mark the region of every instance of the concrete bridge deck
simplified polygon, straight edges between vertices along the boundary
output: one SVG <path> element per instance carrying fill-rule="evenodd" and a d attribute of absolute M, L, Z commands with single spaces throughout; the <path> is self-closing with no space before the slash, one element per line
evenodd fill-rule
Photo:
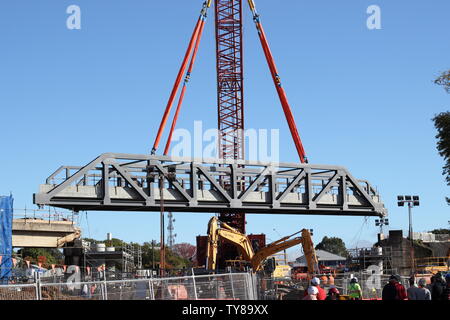
<path fill-rule="evenodd" d="M 41 248 L 61 248 L 66 243 L 72 242 L 81 236 L 81 232 L 72 221 L 51 221 L 39 219 L 27 218 L 22 219 L 14 219 L 12 227 L 12 243 L 13 247 L 18 247 L 22 248 L 26 247 Z"/>

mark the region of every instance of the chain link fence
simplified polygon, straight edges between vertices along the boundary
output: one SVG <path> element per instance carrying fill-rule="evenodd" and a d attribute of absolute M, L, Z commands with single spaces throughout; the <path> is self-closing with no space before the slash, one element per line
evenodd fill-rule
<path fill-rule="evenodd" d="M 361 287 L 364 299 L 381 299 L 384 286 L 389 282 L 390 275 L 378 274 L 374 274 L 366 272 L 357 272 L 337 276 L 327 281 L 321 280 L 320 286 L 324 289 L 326 293 L 333 287 L 337 288 L 342 296 L 347 296 L 349 292 L 350 281 L 352 277 L 356 277 Z M 307 280 L 288 280 L 282 281 L 268 277 L 264 275 L 259 275 L 256 286 L 259 300 L 300 300 L 304 297 L 305 289 L 306 291 L 311 283 Z M 401 277 L 401 282 L 407 290 L 410 286 L 408 277 Z"/>
<path fill-rule="evenodd" d="M 225 274 L 188 276 L 167 278 L 149 278 L 128 280 L 102 281 L 48 283 L 37 277 L 35 283 L 16 285 L 0 285 L 0 300 L 257 300 L 257 295 L 255 289 L 256 278 L 250 273 L 229 273 Z"/>
<path fill-rule="evenodd" d="M 38 300 L 38 289 L 36 284 L 21 284 L 19 285 L 4 285 L 0 286 L 0 300 Z"/>

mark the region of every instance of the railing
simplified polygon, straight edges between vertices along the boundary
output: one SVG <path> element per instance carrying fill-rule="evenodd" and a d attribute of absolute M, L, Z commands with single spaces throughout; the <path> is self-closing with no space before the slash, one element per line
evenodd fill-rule
<path fill-rule="evenodd" d="M 227 274 L 192 276 L 188 276 L 173 278 L 151 278 L 127 280 L 50 283 L 44 282 L 37 276 L 35 282 L 30 284 L 13 284 L 0 286 L 0 300 L 256 300 L 257 295 L 254 286 L 254 276 L 250 273 L 227 273 Z"/>
<path fill-rule="evenodd" d="M 49 210 L 39 209 L 19 209 L 15 208 L 13 216 L 14 219 L 32 219 L 36 220 L 55 221 L 68 221 L 73 222 L 77 216 L 77 213 L 72 212 L 68 211 L 65 212 L 57 211 L 53 208 L 51 210 L 49 206 Z"/>

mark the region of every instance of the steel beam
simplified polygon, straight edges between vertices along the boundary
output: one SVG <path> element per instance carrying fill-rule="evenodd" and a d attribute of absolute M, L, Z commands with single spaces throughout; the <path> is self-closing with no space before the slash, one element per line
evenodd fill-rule
<path fill-rule="evenodd" d="M 176 212 L 218 212 L 226 214 L 238 212 L 272 214 L 299 214 L 357 216 L 385 216 L 387 212 L 377 191 L 366 180 L 356 180 L 346 168 L 338 166 L 302 164 L 252 162 L 237 160 L 204 160 L 148 155 L 119 154 L 107 153 L 98 157 L 83 167 L 63 166 L 49 176 L 34 197 L 34 203 L 40 206 L 46 205 L 78 211 L 159 211 L 161 196 L 158 182 L 161 177 L 163 181 L 162 194 L 166 210 Z M 225 186 L 220 183 L 224 179 L 231 182 Z"/>

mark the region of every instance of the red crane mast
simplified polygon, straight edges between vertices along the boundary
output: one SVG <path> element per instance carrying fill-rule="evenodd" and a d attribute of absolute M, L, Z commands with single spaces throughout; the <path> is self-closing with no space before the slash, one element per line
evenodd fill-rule
<path fill-rule="evenodd" d="M 244 90 L 243 43 L 242 10 L 243 5 L 241 0 L 215 0 L 216 55 L 217 73 L 218 128 L 219 132 L 219 158 L 226 159 L 243 160 L 245 156 L 244 139 Z M 223 213 L 218 217 L 221 221 L 225 222 L 234 228 L 245 234 L 245 213 Z M 222 184 L 227 185 L 228 181 L 222 181 Z"/>

